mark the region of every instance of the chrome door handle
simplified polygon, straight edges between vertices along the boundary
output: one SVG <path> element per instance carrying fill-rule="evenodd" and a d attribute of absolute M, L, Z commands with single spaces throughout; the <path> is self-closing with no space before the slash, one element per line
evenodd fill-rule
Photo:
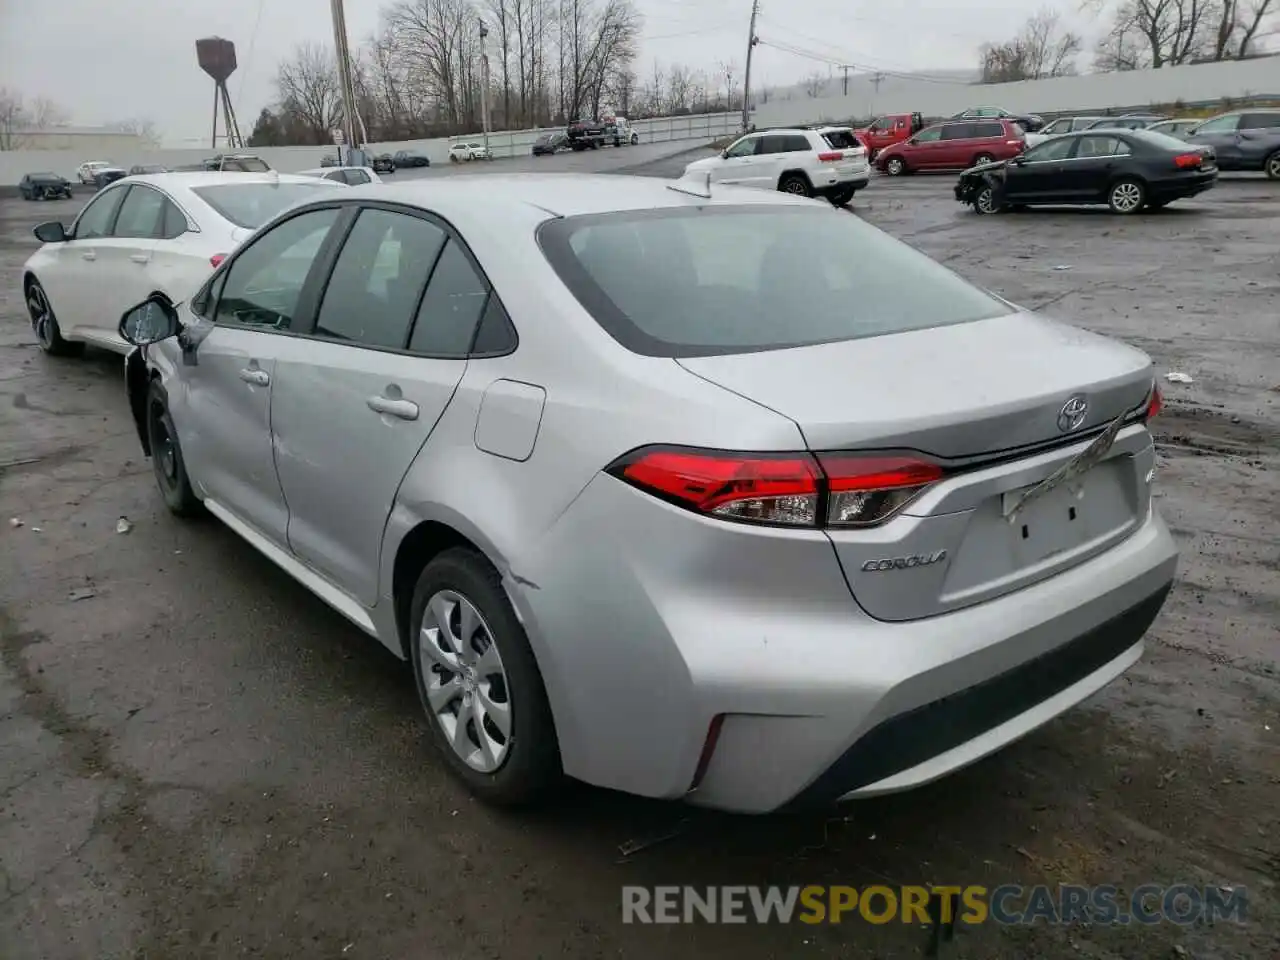
<path fill-rule="evenodd" d="M 96 252 L 91 250 L 87 250 L 82 252 L 82 258 L 87 261 L 91 261 L 96 260 Z"/>
<path fill-rule="evenodd" d="M 419 415 L 419 408 L 417 404 L 407 400 L 399 399 L 392 399 L 381 396 L 373 396 L 366 401 L 369 408 L 376 412 L 396 417 L 400 419 L 411 421 L 416 420 Z"/>
<path fill-rule="evenodd" d="M 243 381 L 252 385 L 263 386 L 269 385 L 270 379 L 268 373 L 262 370 L 250 368 L 239 370 L 239 378 Z"/>
<path fill-rule="evenodd" d="M 148 263 L 150 258 L 148 254 L 134 254 L 130 256 L 130 260 L 135 263 L 144 264 Z"/>

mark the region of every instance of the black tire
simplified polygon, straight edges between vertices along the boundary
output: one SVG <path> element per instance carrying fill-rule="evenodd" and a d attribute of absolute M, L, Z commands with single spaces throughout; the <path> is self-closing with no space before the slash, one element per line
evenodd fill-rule
<path fill-rule="evenodd" d="M 431 739 L 452 774 L 484 801 L 503 806 L 523 806 L 541 801 L 563 783 L 564 778 L 554 723 L 543 681 L 527 637 L 501 585 L 500 575 L 485 558 L 470 548 L 449 548 L 429 562 L 417 580 L 410 609 L 409 632 L 413 671 Z M 439 591 L 449 591 L 466 599 L 478 612 L 498 652 L 507 687 L 506 694 L 511 713 L 511 731 L 502 760 L 493 772 L 482 772 L 469 765 L 450 745 L 427 697 L 428 677 L 446 676 L 434 663 L 425 664 L 420 637 L 428 603 Z"/>
<path fill-rule="evenodd" d="M 1133 178 L 1122 178 L 1111 185 L 1108 194 L 1108 205 L 1113 213 L 1123 215 L 1132 215 L 1141 211 L 1146 202 L 1146 192 L 1144 184 Z"/>
<path fill-rule="evenodd" d="M 905 161 L 899 157 L 892 157 L 885 163 L 885 171 L 891 176 L 901 176 L 907 174 L 909 171 Z"/>
<path fill-rule="evenodd" d="M 84 343 L 67 341 L 63 338 L 54 312 L 40 283 L 33 277 L 28 280 L 24 286 L 24 298 L 27 304 L 32 329 L 42 350 L 52 356 L 77 356 L 83 354 Z"/>
<path fill-rule="evenodd" d="M 980 153 L 974 158 L 973 166 L 976 166 L 993 162 L 995 157 L 988 153 Z"/>
<path fill-rule="evenodd" d="M 1263 169 L 1268 179 L 1273 180 L 1280 180 L 1280 150 L 1277 150 L 1268 156 L 1264 161 Z"/>
<path fill-rule="evenodd" d="M 787 174 L 779 179 L 778 190 L 785 193 L 796 196 L 813 197 L 813 191 L 810 183 L 805 177 L 799 174 Z"/>
<path fill-rule="evenodd" d="M 203 506 L 193 489 L 188 476 L 177 433 L 167 407 L 167 394 L 159 381 L 155 380 L 149 385 L 146 406 L 146 426 L 153 468 L 158 486 L 168 508 L 173 514 L 183 517 L 197 516 L 203 513 Z"/>
<path fill-rule="evenodd" d="M 856 188 L 845 188 L 828 194 L 827 198 L 834 206 L 841 207 L 847 206 L 852 200 L 856 192 Z"/>
<path fill-rule="evenodd" d="M 994 187 L 989 184 L 984 184 L 973 194 L 973 210 L 980 215 L 992 215 L 1000 213 L 1004 206 L 996 199 Z"/>

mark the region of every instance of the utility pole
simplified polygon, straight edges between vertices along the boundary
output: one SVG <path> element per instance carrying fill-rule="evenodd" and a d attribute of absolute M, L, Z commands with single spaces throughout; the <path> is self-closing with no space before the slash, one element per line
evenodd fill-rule
<path fill-rule="evenodd" d="M 759 0 L 753 0 L 749 31 L 749 35 L 744 76 L 744 87 L 742 113 L 742 129 L 745 133 L 750 127 L 751 79 L 752 56 L 754 48 L 759 42 L 756 33 L 756 24 L 759 11 Z"/>
<path fill-rule="evenodd" d="M 483 139 L 486 155 L 489 149 L 489 132 L 490 128 L 489 109 L 489 91 L 490 83 L 489 62 L 486 39 L 488 35 L 488 31 L 483 19 L 479 19 L 479 34 L 481 46 L 482 85 L 481 94 L 481 107 Z"/>
<path fill-rule="evenodd" d="M 337 66 L 344 107 L 344 130 L 348 151 L 355 150 L 363 146 L 362 132 L 364 128 L 357 115 L 355 92 L 343 5 L 343 0 L 330 0 Z"/>
<path fill-rule="evenodd" d="M 849 72 L 850 68 L 849 65 L 842 65 L 843 77 L 843 95 L 847 97 L 848 93 Z"/>

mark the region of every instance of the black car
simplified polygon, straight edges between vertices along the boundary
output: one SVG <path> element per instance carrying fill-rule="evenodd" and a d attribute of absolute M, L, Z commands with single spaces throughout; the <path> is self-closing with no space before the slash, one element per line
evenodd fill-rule
<path fill-rule="evenodd" d="M 982 119 L 1006 119 L 1017 123 L 1027 132 L 1039 132 L 1044 125 L 1044 121 L 1040 116 L 1033 114 L 1019 114 L 997 107 L 975 107 L 953 115 L 946 119 L 955 120 Z"/>
<path fill-rule="evenodd" d="M 430 161 L 428 157 L 423 154 L 411 151 L 397 151 L 393 158 L 395 168 L 416 167 L 430 167 Z"/>
<path fill-rule="evenodd" d="M 68 180 L 58 175 L 49 172 L 25 173 L 19 184 L 19 192 L 24 200 L 35 200 L 71 198 L 71 186 Z"/>
<path fill-rule="evenodd" d="M 569 143 L 567 135 L 561 132 L 556 132 L 539 136 L 532 146 L 531 152 L 532 156 L 552 155 L 561 150 L 569 149 Z"/>
<path fill-rule="evenodd" d="M 1219 173 L 1213 149 L 1196 146 L 1162 134 L 1141 130 L 1105 130 L 1059 135 L 1008 161 L 984 164 L 965 170 L 955 188 L 955 198 L 983 215 L 1038 204 L 1108 204 L 1114 213 L 1133 214 L 1144 208 L 1158 209 L 1177 199 L 1191 197 L 1213 187 Z"/>
<path fill-rule="evenodd" d="M 95 174 L 93 179 L 95 187 L 99 190 L 118 180 L 125 178 L 129 174 L 124 169 L 112 167 L 99 169 Z"/>
<path fill-rule="evenodd" d="M 396 160 L 390 153 L 383 153 L 373 157 L 371 161 L 371 166 L 375 173 L 394 173 L 396 169 Z M 429 160 L 427 164 L 429 167 Z"/>

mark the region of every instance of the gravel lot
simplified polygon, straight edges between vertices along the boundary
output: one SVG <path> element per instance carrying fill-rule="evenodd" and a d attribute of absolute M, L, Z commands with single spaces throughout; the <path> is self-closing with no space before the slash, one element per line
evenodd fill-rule
<path fill-rule="evenodd" d="M 164 511 L 126 409 L 118 357 L 90 351 L 83 361 L 57 361 L 40 354 L 27 322 L 18 281 L 37 220 L 72 216 L 81 202 L 0 202 L 0 940 L 6 960 L 125 957 L 500 958 L 919 957 L 927 934 L 913 925 L 633 927 L 619 922 L 621 884 L 944 883 L 1224 884 L 1249 889 L 1249 924 L 1206 927 L 982 927 L 962 931 L 944 956 L 975 958 L 1265 958 L 1280 951 L 1280 673 L 1280 185 L 1242 177 L 1161 213 L 1126 219 L 1086 210 L 978 218 L 950 200 L 951 177 L 877 179 L 855 202 L 856 212 L 1006 297 L 1137 344 L 1194 384 L 1166 384 L 1167 411 L 1156 423 L 1161 508 L 1184 550 L 1178 583 L 1136 668 L 1097 697 L 1007 751 L 928 789 L 845 808 L 831 818 L 733 818 L 581 788 L 538 815 L 495 814 L 454 786 L 429 751 L 410 677 L 402 666 L 215 521 L 183 525 Z M 661 155 L 658 147 L 464 166 L 467 171 L 611 169 Z M 620 843 L 677 835 L 624 858 Z M 688 156 L 632 172 L 670 175 Z"/>

